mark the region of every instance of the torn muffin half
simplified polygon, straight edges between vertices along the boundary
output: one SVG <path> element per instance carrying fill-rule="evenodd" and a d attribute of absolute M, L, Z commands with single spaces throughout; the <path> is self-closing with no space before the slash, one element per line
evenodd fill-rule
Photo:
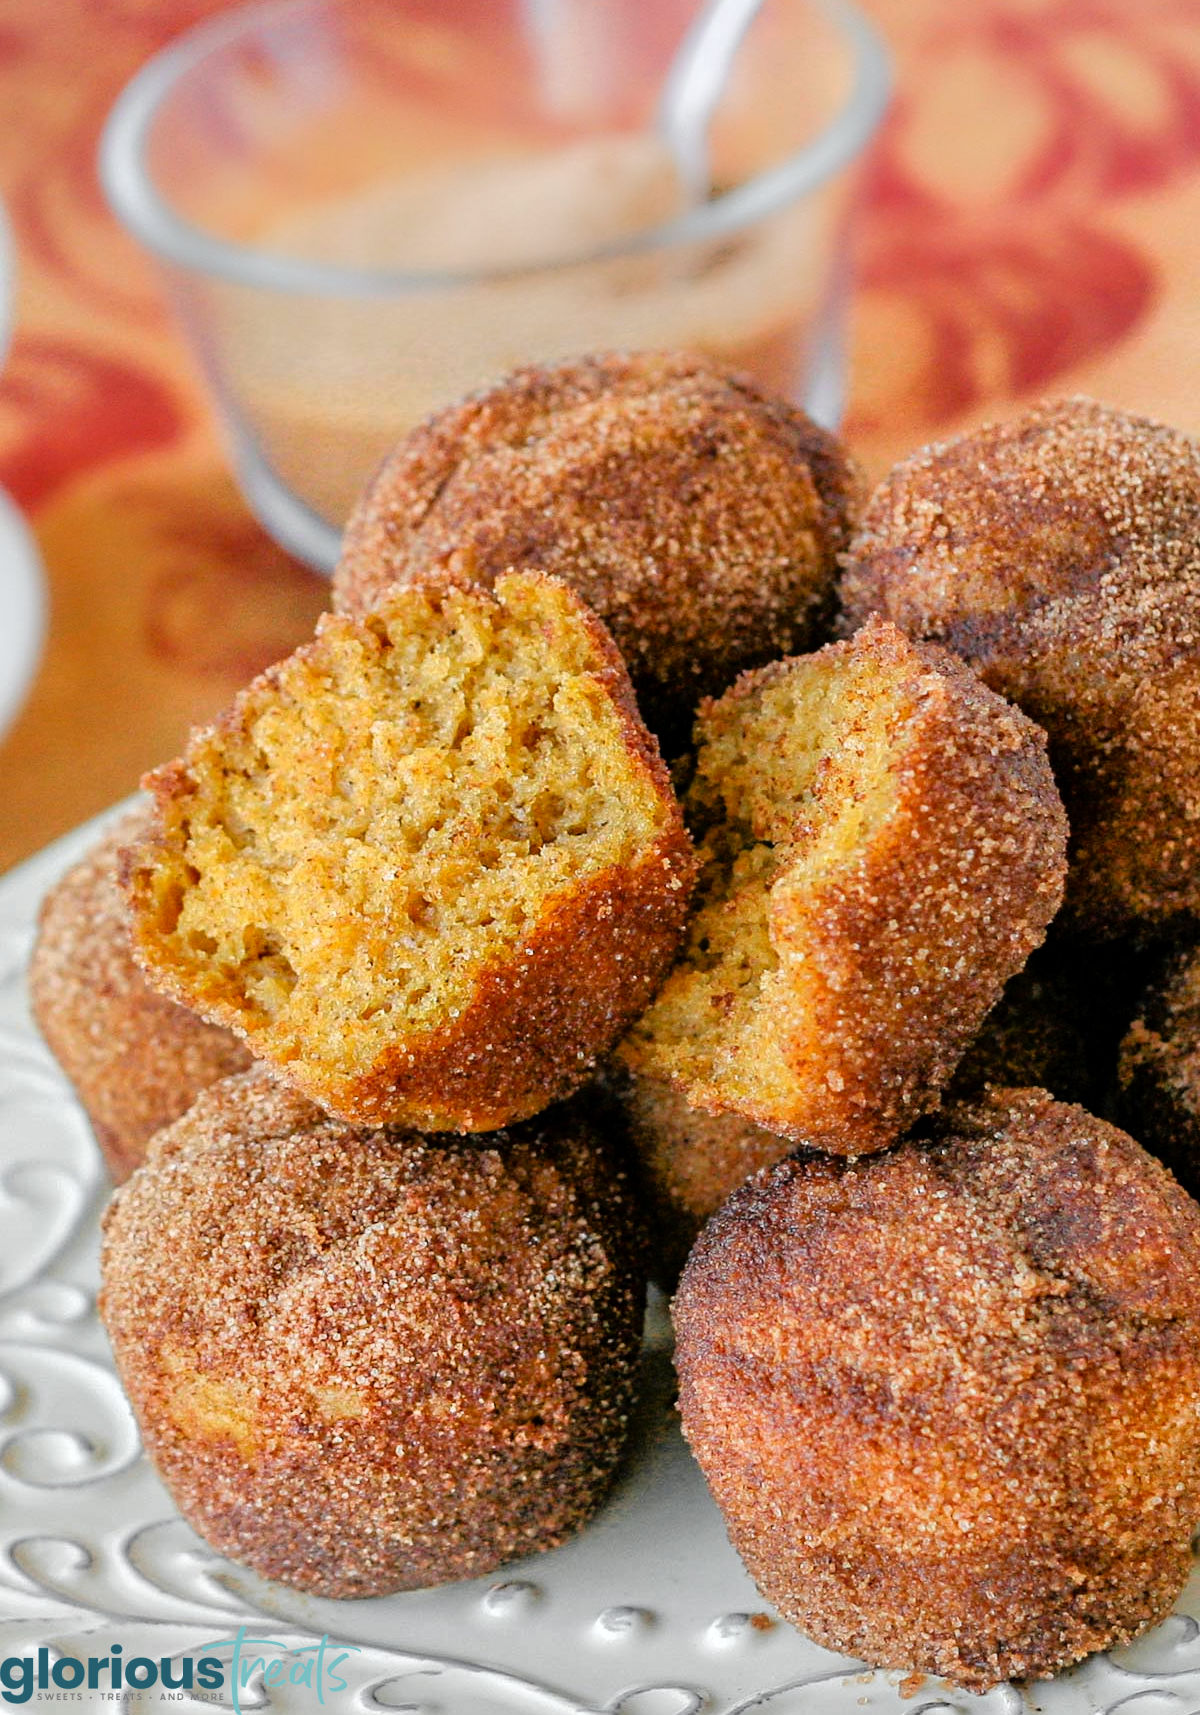
<path fill-rule="evenodd" d="M 856 1154 L 885 1147 L 930 1108 L 1009 978 L 1039 943 L 1063 896 L 1067 825 L 1038 727 L 937 646 L 910 643 L 890 622 L 871 622 L 850 641 L 745 674 L 723 698 L 702 705 L 688 808 L 703 845 L 699 903 L 681 959 L 618 1053 L 631 1070 L 670 1082 L 696 1108 L 741 1115 L 792 1140 L 835 1153 Z"/>
<path fill-rule="evenodd" d="M 493 590 L 429 581 L 395 589 L 364 618 L 325 617 L 314 641 L 253 682 L 216 724 L 194 734 L 182 758 L 147 777 L 159 810 L 155 836 L 131 850 L 126 865 L 136 955 L 159 987 L 237 1033 L 303 1093 L 346 1122 L 487 1131 L 531 1115 L 577 1088 L 651 998 L 679 944 L 694 875 L 695 858 L 656 746 L 637 715 L 627 674 L 603 625 L 563 582 L 527 572 L 498 579 Z"/>

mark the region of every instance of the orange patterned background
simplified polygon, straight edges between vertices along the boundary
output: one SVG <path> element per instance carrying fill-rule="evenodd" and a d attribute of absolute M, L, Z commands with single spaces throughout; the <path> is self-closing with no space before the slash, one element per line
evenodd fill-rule
<path fill-rule="evenodd" d="M 324 585 L 267 540 L 234 490 L 187 357 L 167 320 L 152 269 L 106 212 L 93 172 L 98 129 L 116 93 L 139 63 L 177 31 L 221 8 L 210 0 L 60 0 L 50 13 L 35 0 L 0 0 L 0 87 L 6 121 L 0 149 L 0 182 L 15 228 L 19 260 L 16 337 L 0 387 L 0 480 L 33 520 L 53 604 L 46 653 L 28 705 L 0 749 L 0 868 L 132 789 L 141 771 L 177 749 L 188 724 L 214 712 L 246 677 L 301 639 L 324 602 Z M 898 57 L 898 98 L 870 170 L 860 243 L 847 436 L 873 472 L 912 446 L 1045 392 L 1084 390 L 1200 432 L 1194 353 L 1200 351 L 1200 0 L 867 0 Z"/>

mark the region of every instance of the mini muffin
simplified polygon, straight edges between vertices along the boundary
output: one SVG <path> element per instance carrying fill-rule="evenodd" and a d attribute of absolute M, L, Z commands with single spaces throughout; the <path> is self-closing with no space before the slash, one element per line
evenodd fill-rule
<path fill-rule="evenodd" d="M 732 1113 L 809 1147 L 852 1155 L 886 1146 L 930 1108 L 1007 982 L 1039 942 L 1062 897 L 1067 826 L 1046 759 L 1044 734 L 945 651 L 909 642 L 892 626 L 879 621 L 846 642 L 745 675 L 726 696 L 701 710 L 689 809 L 703 837 L 700 901 L 681 960 L 618 1052 L 631 1071 L 671 1083 L 695 1108 Z"/>
<path fill-rule="evenodd" d="M 239 1038 L 154 992 L 132 957 L 127 904 L 117 876 L 121 848 L 146 838 L 152 821 L 150 810 L 141 807 L 120 818 L 44 898 L 29 975 L 31 1005 L 37 1025 L 87 1113 L 113 1180 L 119 1183 L 141 1162 L 152 1134 L 184 1113 L 202 1089 L 249 1066 L 250 1054 Z"/>
<path fill-rule="evenodd" d="M 1006 1090 L 946 1116 L 935 1134 L 856 1162 L 794 1157 L 750 1181 L 710 1222 L 690 1257 L 675 1304 L 682 1422 L 738 1549 L 766 1599 L 821 1644 L 882 1667 L 939 1673 L 975 1691 L 1007 1678 L 1047 1677 L 1092 1651 L 1127 1641 L 1168 1614 L 1191 1569 L 1190 1535 L 1200 1519 L 1200 1211 L 1166 1171 L 1122 1132 L 1037 1090 Z"/>
<path fill-rule="evenodd" d="M 1200 948 L 1194 946 L 1176 951 L 1143 993 L 1134 1020 L 1120 1045 L 1118 1065 L 1120 1120 L 1144 1146 L 1166 1163 L 1193 1195 L 1200 1195 Z"/>
<path fill-rule="evenodd" d="M 499 579 L 493 591 L 424 583 L 397 588 L 364 620 L 326 616 L 314 641 L 255 681 L 216 725 L 193 735 L 183 758 L 148 777 L 161 820 L 154 836 L 132 852 L 128 867 L 135 949 L 157 986 L 235 1031 L 304 1093 L 347 1122 L 480 1132 L 527 1117 L 575 1089 L 654 993 L 679 943 L 695 862 L 660 756 L 637 716 L 628 680 L 609 636 L 576 594 L 557 580 L 528 572 Z"/>
<path fill-rule="evenodd" d="M 1200 912 L 1200 812 L 1195 763 L 1200 741 L 1200 448 L 1180 433 L 1086 400 L 1071 398 L 926 450 L 897 466 L 874 494 L 851 551 L 841 591 L 850 626 L 882 613 L 912 636 L 936 639 L 974 664 L 986 681 L 1045 726 L 1073 834 L 1068 910 L 1081 930 L 1107 935 Z"/>
<path fill-rule="evenodd" d="M 559 1545 L 582 1525 L 605 1497 L 624 1445 L 643 1315 L 642 1247 L 623 1169 L 575 1103 L 487 1141 L 353 1128 L 331 1119 L 258 1069 L 214 1087 L 154 1143 L 147 1163 L 116 1196 L 104 1224 L 102 1315 L 149 1454 L 185 1517 L 216 1550 L 292 1587 L 326 1597 L 362 1597 L 478 1576 L 509 1560 Z"/>
<path fill-rule="evenodd" d="M 552 367 L 520 369 L 496 385 L 435 415 L 403 441 L 370 484 L 349 523 L 334 583 L 334 606 L 357 614 L 373 606 L 392 582 L 443 567 L 489 584 L 510 568 L 545 570 L 570 581 L 609 626 L 629 668 L 644 718 L 668 745 L 685 744 L 699 699 L 723 691 L 742 669 L 822 641 L 831 618 L 837 555 L 846 548 L 861 498 L 861 479 L 837 441 L 798 410 L 697 354 L 649 354 L 597 356 Z"/>

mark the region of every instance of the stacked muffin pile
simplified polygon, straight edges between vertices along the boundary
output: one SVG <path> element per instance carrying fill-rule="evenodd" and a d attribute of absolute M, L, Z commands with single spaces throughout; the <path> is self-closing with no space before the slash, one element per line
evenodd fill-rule
<path fill-rule="evenodd" d="M 864 512 L 853 461 L 805 416 L 698 358 L 646 354 L 523 372 L 421 426 L 385 465 L 358 507 L 317 638 L 259 679 L 148 783 L 155 802 L 120 824 L 48 900 L 31 976 L 36 1013 L 123 1185 L 106 1220 L 103 1313 L 148 1449 L 188 1519 L 219 1549 L 304 1590 L 360 1596 L 469 1576 L 566 1539 L 600 1505 L 620 1458 L 633 1386 L 645 1269 L 673 1283 L 684 1426 L 740 1551 L 768 1599 L 815 1638 L 882 1666 L 934 1669 L 970 1686 L 1050 1672 L 1160 1619 L 1183 1584 L 1200 1509 L 1200 1208 L 1129 1136 L 1061 1096 L 1101 1107 L 1120 1032 L 1121 992 L 1168 941 L 1176 957 L 1120 1051 L 1127 1110 L 1186 1179 L 1200 1127 L 1200 969 L 1179 950 L 1199 909 L 1200 453 L 1171 431 L 1075 401 L 922 455 L 891 475 Z"/>

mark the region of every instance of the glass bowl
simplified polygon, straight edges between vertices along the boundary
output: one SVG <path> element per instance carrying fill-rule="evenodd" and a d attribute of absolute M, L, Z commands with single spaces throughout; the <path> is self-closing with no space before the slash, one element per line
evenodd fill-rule
<path fill-rule="evenodd" d="M 710 351 L 833 424 L 840 413 L 848 229 L 858 162 L 887 105 L 888 57 L 864 17 L 836 0 L 765 0 L 737 52 L 708 134 L 713 194 L 688 204 L 656 118 L 664 83 L 697 0 L 285 0 L 226 13 L 185 35 L 148 63 L 120 96 L 101 141 L 101 175 L 115 212 L 164 265 L 173 303 L 212 390 L 245 496 L 272 536 L 319 569 L 332 567 L 348 510 L 382 455 L 421 416 L 522 362 L 554 360 L 591 350 L 687 346 Z"/>

